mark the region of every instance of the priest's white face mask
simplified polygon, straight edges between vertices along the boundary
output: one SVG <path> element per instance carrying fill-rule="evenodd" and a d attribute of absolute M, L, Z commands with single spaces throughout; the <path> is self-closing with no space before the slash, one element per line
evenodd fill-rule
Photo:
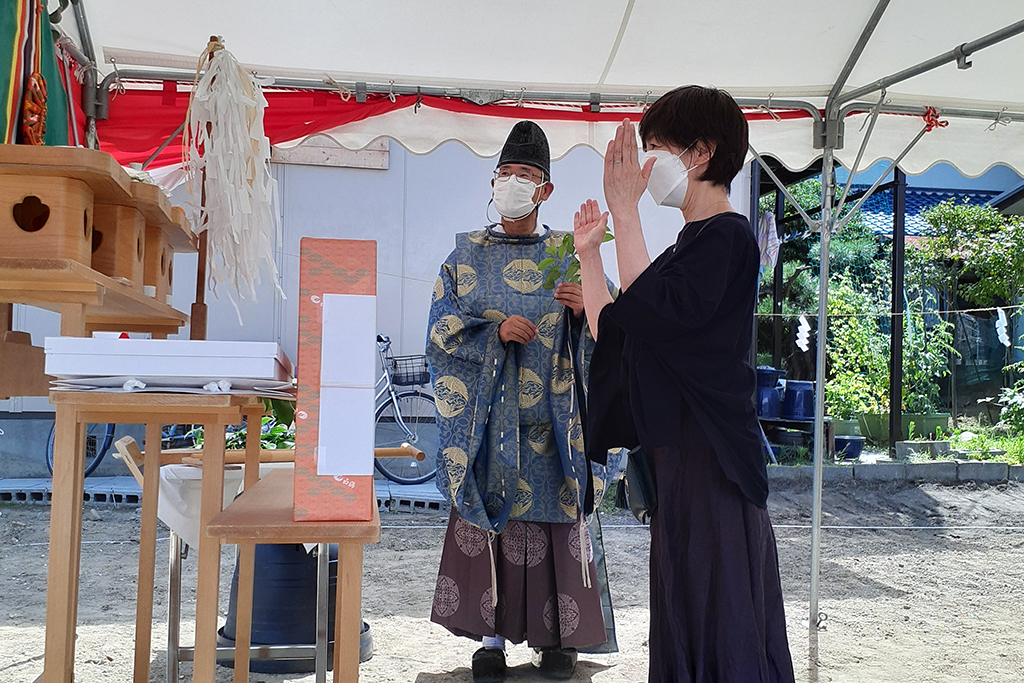
<path fill-rule="evenodd" d="M 493 183 L 492 198 L 497 212 L 504 218 L 510 220 L 518 220 L 526 217 L 539 205 L 540 201 L 534 201 L 534 197 L 541 186 L 528 179 L 522 178 L 514 174 L 496 177 Z"/>
<path fill-rule="evenodd" d="M 648 192 L 658 205 L 676 208 L 680 208 L 684 202 L 688 186 L 688 175 L 696 166 L 686 167 L 680 158 L 687 150 L 675 155 L 665 150 L 653 150 L 646 153 L 641 162 L 641 168 L 652 158 L 656 160 L 651 172 L 647 187 Z"/>

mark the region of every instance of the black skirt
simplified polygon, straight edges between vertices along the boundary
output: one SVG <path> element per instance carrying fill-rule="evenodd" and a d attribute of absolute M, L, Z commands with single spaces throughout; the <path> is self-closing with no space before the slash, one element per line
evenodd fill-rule
<path fill-rule="evenodd" d="M 651 521 L 651 566 L 650 683 L 788 683 L 794 681 L 794 671 L 788 643 L 776 544 L 768 513 L 744 497 L 737 485 L 725 477 L 715 454 L 696 419 L 687 414 L 682 423 L 683 440 L 678 446 L 647 449 L 659 503 Z"/>

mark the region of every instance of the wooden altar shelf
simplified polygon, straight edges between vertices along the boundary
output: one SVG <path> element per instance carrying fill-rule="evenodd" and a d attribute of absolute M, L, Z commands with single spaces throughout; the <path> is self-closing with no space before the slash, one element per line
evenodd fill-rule
<path fill-rule="evenodd" d="M 189 316 L 156 299 L 148 297 L 126 284 L 117 281 L 70 259 L 27 259 L 0 258 L 0 301 L 32 305 L 65 314 L 69 304 L 84 305 L 84 334 L 93 331 L 120 331 L 151 332 L 157 336 L 177 333 L 180 327 L 188 324 Z"/>
<path fill-rule="evenodd" d="M 111 155 L 101 151 L 81 148 L 16 145 L 0 145 L 0 174 L 14 174 L 26 176 L 57 176 L 81 180 L 91 187 L 97 203 L 130 204 L 133 199 L 131 178 Z"/>
<path fill-rule="evenodd" d="M 175 252 L 197 252 L 198 241 L 181 209 L 172 206 L 160 187 L 146 183 L 132 181 L 127 172 L 107 153 L 90 149 L 19 145 L 0 145 L 0 174 L 73 178 L 86 183 L 93 191 L 95 203 L 129 206 L 141 212 L 145 218 L 147 225 L 158 227 L 167 234 L 169 243 Z"/>

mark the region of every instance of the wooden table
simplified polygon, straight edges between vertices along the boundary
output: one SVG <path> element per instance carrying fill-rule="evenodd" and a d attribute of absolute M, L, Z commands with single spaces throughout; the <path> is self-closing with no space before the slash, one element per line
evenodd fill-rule
<path fill-rule="evenodd" d="M 335 622 L 334 683 L 353 683 L 358 682 L 363 544 L 379 542 L 380 536 L 380 519 L 375 505 L 372 520 L 365 522 L 296 522 L 293 518 L 293 496 L 294 472 L 289 470 L 272 471 L 256 484 L 249 486 L 250 470 L 258 477 L 258 467 L 246 466 L 246 491 L 205 526 L 206 534 L 222 543 L 237 543 L 240 547 L 239 573 L 236 616 L 235 681 L 240 683 L 248 680 L 253 579 L 252 553 L 255 543 L 271 544 L 320 543 L 318 571 L 317 682 L 326 680 L 327 609 L 327 543 L 338 543 L 338 557 Z"/>
<path fill-rule="evenodd" d="M 91 423 L 146 424 L 144 491 L 158 492 L 162 429 L 163 424 L 201 424 L 205 429 L 200 521 L 204 528 L 223 508 L 225 427 L 240 424 L 245 416 L 258 425 L 263 411 L 262 399 L 254 395 L 202 395 L 147 393 L 120 394 L 95 392 L 50 391 L 50 402 L 56 406 L 53 482 L 50 533 L 43 683 L 73 683 L 76 634 L 82 523 L 86 424 Z M 216 637 L 220 566 L 220 545 L 215 538 L 202 537 L 199 548 L 194 681 L 213 683 L 215 676 Z M 142 499 L 134 683 L 149 682 L 158 495 L 144 495 Z M 259 440 L 252 440 L 251 456 L 256 463 L 259 459 Z"/>

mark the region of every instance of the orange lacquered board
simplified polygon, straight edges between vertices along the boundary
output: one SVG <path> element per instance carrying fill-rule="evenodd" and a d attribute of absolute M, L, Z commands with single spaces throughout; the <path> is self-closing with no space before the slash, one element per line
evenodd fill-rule
<path fill-rule="evenodd" d="M 300 243 L 298 378 L 294 491 L 294 520 L 299 521 L 369 521 L 376 503 L 372 476 L 322 476 L 317 474 L 316 455 L 319 435 L 320 413 L 322 302 L 324 294 L 339 294 L 376 295 L 376 241 L 303 238 Z"/>

